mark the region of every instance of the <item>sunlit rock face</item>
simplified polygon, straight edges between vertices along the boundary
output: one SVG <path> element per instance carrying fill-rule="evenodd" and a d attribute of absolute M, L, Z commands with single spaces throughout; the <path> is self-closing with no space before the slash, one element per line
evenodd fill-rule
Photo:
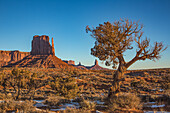
<path fill-rule="evenodd" d="M 96 58 L 95 63 L 95 65 L 98 65 L 98 62 Z"/>
<path fill-rule="evenodd" d="M 54 49 L 54 45 L 53 38 L 52 39 L 52 45 L 50 45 L 49 40 L 49 36 L 44 35 L 40 36 L 36 35 L 33 37 L 32 44 L 31 56 L 32 55 L 55 55 Z"/>
<path fill-rule="evenodd" d="M 0 67 L 6 65 L 10 64 L 8 63 L 13 63 L 18 61 L 22 59 L 30 54 L 30 52 L 22 52 L 15 50 L 17 51 L 6 51 L 0 50 Z"/>
<path fill-rule="evenodd" d="M 60 66 L 65 65 L 65 63 L 61 62 L 56 56 L 55 58 L 54 42 L 52 37 L 52 46 L 49 42 L 49 36 L 44 35 L 40 36 L 36 35 L 34 36 L 33 36 L 31 52 L 21 52 L 17 50 L 13 51 L 6 51 L 0 50 L 0 67 L 14 67 L 12 66 L 21 67 L 46 67 L 44 68 L 53 67 L 58 67 L 59 63 L 56 63 L 56 61 L 60 62 Z"/>
<path fill-rule="evenodd" d="M 75 61 L 71 60 L 63 60 L 64 62 L 70 65 L 74 65 L 73 66 L 75 65 Z"/>
<path fill-rule="evenodd" d="M 52 46 L 49 42 L 49 36 L 44 35 L 40 36 L 36 35 L 37 36 L 33 36 L 32 45 L 32 47 L 31 52 L 27 52 L 11 51 L 0 51 L 0 66 L 7 67 L 19 67 L 42 68 L 61 68 L 65 69 L 68 68 L 73 69 L 76 67 L 71 66 L 64 62 L 62 60 L 55 56 L 54 44 L 53 37 L 52 40 Z"/>

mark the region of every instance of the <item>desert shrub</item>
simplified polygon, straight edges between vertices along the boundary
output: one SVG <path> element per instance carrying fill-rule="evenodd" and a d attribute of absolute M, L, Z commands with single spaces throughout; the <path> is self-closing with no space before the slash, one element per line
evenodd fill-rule
<path fill-rule="evenodd" d="M 45 100 L 44 104 L 48 104 L 50 106 L 58 106 L 61 101 L 61 99 L 64 99 L 60 97 L 49 97 Z"/>
<path fill-rule="evenodd" d="M 54 78 L 54 80 L 50 82 L 49 81 L 49 85 L 53 88 L 51 89 L 56 90 L 58 95 L 63 96 L 66 98 L 70 98 L 68 99 L 74 98 L 79 95 L 78 94 L 79 89 L 76 83 L 76 80 L 73 78 L 69 76 L 65 77 L 67 78 L 57 77 L 59 78 Z"/>
<path fill-rule="evenodd" d="M 168 105 L 170 105 L 170 89 L 166 90 L 165 91 L 165 96 L 164 96 L 166 99 Z"/>
<path fill-rule="evenodd" d="M 70 74 L 72 76 L 78 76 L 80 74 L 79 70 L 72 70 L 67 73 Z"/>
<path fill-rule="evenodd" d="M 126 93 L 118 93 L 118 94 L 111 97 L 108 101 L 108 107 L 110 111 L 113 111 L 118 110 L 123 108 L 126 109 L 141 109 L 142 107 L 140 98 L 135 95 L 136 94 Z"/>
<path fill-rule="evenodd" d="M 26 112 L 34 112 L 35 110 L 35 106 L 34 108 L 33 103 L 27 100 L 25 102 L 21 102 L 17 104 L 16 105 L 16 109 L 17 109 L 22 112 L 23 110 L 23 113 Z"/>
<path fill-rule="evenodd" d="M 131 82 L 131 87 L 135 87 L 142 86 L 146 83 L 145 82 L 142 78 L 140 81 L 134 80 Z"/>
<path fill-rule="evenodd" d="M 10 100 L 5 100 L 5 101 L 0 103 L 0 111 L 5 112 L 9 110 L 18 110 L 20 112 L 25 112 L 23 113 L 28 112 L 35 112 L 36 111 L 34 105 L 33 107 L 33 103 L 29 101 L 23 101 L 25 102 Z"/>
<path fill-rule="evenodd" d="M 4 100 L 4 101 L 0 103 L 0 111 L 6 112 L 4 111 L 8 110 L 15 110 L 16 102 L 12 100 Z"/>
<path fill-rule="evenodd" d="M 162 88 L 168 90 L 166 89 L 170 89 L 170 74 L 169 74 L 162 76 L 163 81 L 161 82 L 161 86 Z"/>
<path fill-rule="evenodd" d="M 30 89 L 30 73 L 29 71 L 16 68 L 15 68 L 8 74 L 4 74 L 0 79 L 1 83 L 0 81 L 0 85 L 4 86 L 3 87 L 3 91 L 6 96 L 7 96 L 8 91 L 10 91 L 7 89 L 12 88 L 14 92 L 13 91 L 13 95 L 12 95 L 14 99 L 18 100 L 22 95 L 23 97 L 24 92 L 25 94 L 26 92 L 25 88 L 26 89 Z M 30 90 L 27 90 L 28 91 Z"/>
<path fill-rule="evenodd" d="M 72 101 L 74 102 L 78 102 L 78 103 L 82 102 L 84 98 L 80 97 L 78 98 L 76 98 Z"/>
<path fill-rule="evenodd" d="M 96 103 L 94 102 L 92 102 L 88 100 L 82 99 L 81 103 L 80 101 L 79 103 L 82 109 L 95 109 L 96 107 Z"/>
<path fill-rule="evenodd" d="M 165 95 L 169 97 L 170 99 L 170 89 L 166 89 L 168 90 L 165 90 Z"/>
<path fill-rule="evenodd" d="M 6 98 L 5 94 L 1 93 L 0 94 L 0 99 L 5 99 Z"/>

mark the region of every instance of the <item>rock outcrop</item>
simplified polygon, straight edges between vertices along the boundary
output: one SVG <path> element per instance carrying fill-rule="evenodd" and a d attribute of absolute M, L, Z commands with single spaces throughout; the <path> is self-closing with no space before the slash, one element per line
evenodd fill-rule
<path fill-rule="evenodd" d="M 55 57 L 55 55 L 54 42 L 52 37 L 52 55 L 54 55 Z"/>
<path fill-rule="evenodd" d="M 52 39 L 52 46 L 50 45 L 49 40 L 49 36 L 44 35 L 40 36 L 36 35 L 33 37 L 32 44 L 31 56 L 32 55 L 55 55 L 54 49 L 54 45 L 53 38 Z"/>
<path fill-rule="evenodd" d="M 29 55 L 30 55 L 30 52 L 22 52 L 15 50 L 17 51 L 4 51 L 0 50 L 0 67 L 3 66 L 16 62 L 20 60 Z"/>
<path fill-rule="evenodd" d="M 75 61 L 71 60 L 63 60 L 64 62 L 70 65 L 74 65 L 73 66 L 75 65 Z"/>
<path fill-rule="evenodd" d="M 9 53 L 7 54 L 11 54 L 10 59 L 7 61 L 9 62 L 2 66 L 5 67 L 26 67 L 43 68 L 76 68 L 72 66 L 71 66 L 64 62 L 62 60 L 55 56 L 54 44 L 53 37 L 52 40 L 52 45 L 50 45 L 49 41 L 49 37 L 45 35 L 39 36 L 37 35 L 33 37 L 32 44 L 32 48 L 31 52 L 22 52 L 22 54 L 18 53 L 18 51 L 13 52 L 15 53 L 17 52 L 18 54 Z M 4 59 L 9 55 L 5 54 L 4 53 L 2 61 L 6 61 L 8 59 Z M 10 62 L 8 61 L 14 61 L 12 62 L 8 63 Z"/>
<path fill-rule="evenodd" d="M 75 63 L 71 63 L 75 61 L 70 60 L 69 61 L 65 60 L 63 61 L 70 65 L 72 65 L 77 68 L 79 69 L 88 70 L 109 70 L 106 68 L 102 68 L 104 67 L 99 66 L 97 59 L 96 58 L 94 65 L 92 66 L 85 66 L 81 64 L 81 63 L 80 61 L 78 65 L 75 65 Z M 71 62 L 70 63 L 70 61 L 71 61 Z"/>
<path fill-rule="evenodd" d="M 87 67 L 87 66 L 82 65 L 80 61 L 78 65 L 75 65 L 76 68 L 84 70 L 88 70 Z"/>
<path fill-rule="evenodd" d="M 30 55 L 21 60 L 12 64 L 5 66 L 6 67 L 26 67 L 41 68 L 65 68 L 63 69 L 68 68 L 73 68 L 75 67 L 71 66 L 64 62 L 60 59 L 57 57 L 53 55 Z"/>
<path fill-rule="evenodd" d="M 100 66 L 99 65 L 97 60 L 95 60 L 95 64 L 93 66 L 89 67 L 87 67 L 88 69 L 93 70 L 109 70 L 106 68 L 104 68 Z"/>
<path fill-rule="evenodd" d="M 95 65 L 98 65 L 98 62 L 96 58 L 95 63 Z"/>
<path fill-rule="evenodd" d="M 44 35 L 40 36 L 37 35 L 33 36 L 31 52 L 10 51 L 0 51 L 0 67 L 30 67 L 47 68 L 75 68 L 91 70 L 108 70 L 98 65 L 98 61 L 96 59 L 95 61 L 95 65 L 91 66 L 85 66 L 80 63 L 77 65 L 75 65 L 75 62 L 71 60 L 67 61 L 63 61 L 57 57 L 55 56 L 54 41 L 52 37 L 52 42 L 50 45 L 49 40 L 49 36 Z"/>

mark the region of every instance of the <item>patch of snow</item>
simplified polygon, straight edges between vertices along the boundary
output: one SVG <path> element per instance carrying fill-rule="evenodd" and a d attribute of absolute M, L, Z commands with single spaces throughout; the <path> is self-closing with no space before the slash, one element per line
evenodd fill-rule
<path fill-rule="evenodd" d="M 58 109 L 50 109 L 50 111 L 56 111 L 65 110 L 67 108 L 62 108 Z"/>
<path fill-rule="evenodd" d="M 61 106 L 59 106 L 60 109 L 62 108 L 66 109 L 68 107 L 68 108 L 79 109 L 80 107 L 79 104 L 75 102 L 75 104 L 73 104 L 74 102 L 72 102 L 72 104 L 66 103 Z M 76 106 L 75 104 L 77 104 Z"/>
<path fill-rule="evenodd" d="M 80 106 L 79 103 L 75 102 L 71 102 L 73 105 Z"/>
<path fill-rule="evenodd" d="M 164 97 L 163 96 L 162 94 L 160 94 L 156 96 L 160 97 Z"/>
<path fill-rule="evenodd" d="M 157 103 L 155 102 L 147 102 L 151 104 Z"/>
<path fill-rule="evenodd" d="M 96 113 L 103 113 L 103 112 L 96 110 Z"/>
<path fill-rule="evenodd" d="M 146 102 L 148 103 L 143 103 L 146 104 L 155 104 L 157 102 Z"/>
<path fill-rule="evenodd" d="M 156 89 L 152 89 L 152 91 L 156 91 Z"/>
<path fill-rule="evenodd" d="M 104 93 L 101 93 L 102 96 L 104 96 Z"/>
<path fill-rule="evenodd" d="M 18 103 L 18 102 L 21 103 L 26 101 L 15 101 Z"/>
<path fill-rule="evenodd" d="M 72 104 L 73 99 L 70 99 L 70 100 Z"/>
<path fill-rule="evenodd" d="M 160 92 L 161 90 L 161 92 L 165 90 L 163 89 L 159 89 Z"/>
<path fill-rule="evenodd" d="M 37 103 L 33 105 L 36 107 L 46 107 L 48 106 L 41 103 Z"/>
<path fill-rule="evenodd" d="M 3 103 L 4 101 L 5 100 L 0 100 L 0 103 Z"/>
<path fill-rule="evenodd" d="M 161 105 L 151 105 L 151 108 L 164 107 L 165 107 L 165 104 Z"/>
<path fill-rule="evenodd" d="M 56 106 L 51 106 L 52 108 L 56 108 Z"/>
<path fill-rule="evenodd" d="M 46 100 L 32 100 L 38 103 L 41 103 L 45 101 Z"/>
<path fill-rule="evenodd" d="M 98 100 L 93 102 L 96 102 L 98 104 L 102 104 L 103 105 L 105 103 Z"/>

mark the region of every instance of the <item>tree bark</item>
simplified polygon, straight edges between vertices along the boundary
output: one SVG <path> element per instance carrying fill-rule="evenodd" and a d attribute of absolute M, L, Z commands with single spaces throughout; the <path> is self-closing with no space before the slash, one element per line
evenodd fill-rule
<path fill-rule="evenodd" d="M 123 65 L 125 64 L 120 64 L 118 68 L 118 69 L 113 76 L 113 79 L 112 86 L 109 91 L 108 97 L 110 98 L 111 96 L 116 94 L 116 93 L 120 92 L 120 87 L 123 76 L 127 68 Z"/>

